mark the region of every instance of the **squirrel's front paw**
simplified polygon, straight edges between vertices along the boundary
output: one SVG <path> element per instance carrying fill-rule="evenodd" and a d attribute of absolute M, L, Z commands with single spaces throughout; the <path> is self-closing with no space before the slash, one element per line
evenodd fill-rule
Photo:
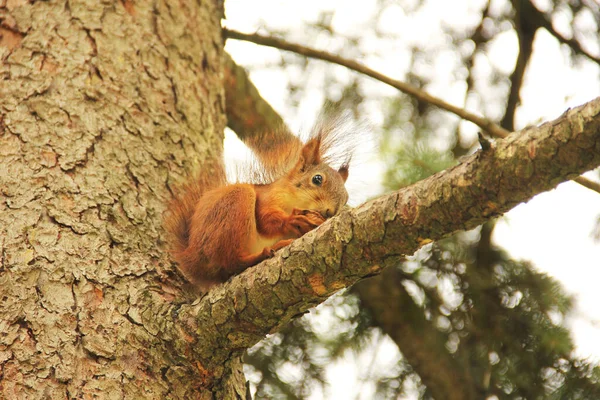
<path fill-rule="evenodd" d="M 275 255 L 275 250 L 270 247 L 264 247 L 262 252 L 262 256 L 266 259 L 271 258 Z"/>
<path fill-rule="evenodd" d="M 306 216 L 313 224 L 317 225 L 317 226 L 322 224 L 326 219 L 322 214 L 317 211 L 308 209 L 295 209 L 292 211 L 292 215 L 299 215 Z"/>
<path fill-rule="evenodd" d="M 289 220 L 289 225 L 292 229 L 293 233 L 300 236 L 306 233 L 322 224 L 325 220 L 321 214 L 315 211 L 309 210 L 297 210 L 295 209 L 292 214 Z"/>
<path fill-rule="evenodd" d="M 316 226 L 320 226 L 326 219 L 318 212 L 310 210 L 305 210 L 309 212 L 304 216 L 310 221 L 310 222 Z"/>

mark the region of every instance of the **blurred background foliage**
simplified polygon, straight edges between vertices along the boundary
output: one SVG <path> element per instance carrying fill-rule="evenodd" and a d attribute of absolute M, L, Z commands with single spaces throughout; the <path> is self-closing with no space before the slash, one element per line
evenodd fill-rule
<path fill-rule="evenodd" d="M 531 264 L 514 259 L 491 240 L 495 225 L 492 221 L 473 231 L 461 233 L 427 246 L 398 265 L 390 265 L 382 275 L 364 280 L 255 346 L 246 356 L 247 374 L 258 398 L 337 398 L 328 385 L 344 363 L 353 362 L 360 381 L 354 384 L 355 398 L 486 399 L 600 399 L 600 369 L 593 363 L 575 358 L 570 334 L 563 324 L 574 303 L 555 280 L 537 271 Z M 284 19 L 267 19 L 255 22 L 262 32 L 354 59 L 425 90 L 443 96 L 448 102 L 476 111 L 511 131 L 523 126 L 518 113 L 522 106 L 526 73 L 536 51 L 547 51 L 537 41 L 540 35 L 560 43 L 558 56 L 568 67 L 600 70 L 600 6 L 593 0 L 500 0 L 472 2 L 445 17 L 434 13 L 445 1 L 381 0 L 361 3 L 342 3 L 321 9 L 309 2 L 316 9 L 304 22 L 286 26 Z M 456 117 L 340 67 L 279 51 L 275 58 L 240 60 L 256 77 L 277 70 L 285 72 L 283 98 L 274 106 L 284 114 L 294 112 L 309 115 L 326 102 L 349 110 L 359 122 L 366 114 L 377 126 L 377 144 L 384 167 L 383 190 L 397 190 L 455 164 L 460 157 L 478 150 L 477 129 Z M 227 18 L 235 21 L 239 7 L 232 1 L 226 2 Z M 346 15 L 349 7 L 360 7 L 361 18 L 358 24 Z M 435 38 L 418 30 L 429 23 L 436 25 Z M 240 28 L 226 19 L 226 27 Z M 409 24 L 408 28 L 396 29 L 396 24 Z"/>

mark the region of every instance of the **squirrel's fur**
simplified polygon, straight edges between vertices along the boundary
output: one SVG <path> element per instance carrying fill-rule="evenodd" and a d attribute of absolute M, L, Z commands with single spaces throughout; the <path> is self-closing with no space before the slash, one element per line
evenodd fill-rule
<path fill-rule="evenodd" d="M 347 178 L 351 152 L 350 137 L 339 119 L 317 124 L 306 144 L 286 131 L 269 133 L 249 138 L 244 141 L 258 159 L 256 172 L 250 179 L 256 183 L 227 183 L 222 162 L 205 164 L 196 179 L 184 185 L 178 190 L 168 208 L 164 223 L 169 236 L 171 254 L 188 280 L 204 290 L 273 255 L 275 251 L 287 245 L 340 211 L 349 198 L 344 185 Z M 331 167 L 331 163 L 341 164 L 336 171 Z"/>

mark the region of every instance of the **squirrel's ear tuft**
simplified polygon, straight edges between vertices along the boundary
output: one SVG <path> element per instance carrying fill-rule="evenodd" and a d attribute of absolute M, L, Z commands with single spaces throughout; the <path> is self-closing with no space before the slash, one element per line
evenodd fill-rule
<path fill-rule="evenodd" d="M 320 139 L 311 139 L 302 147 L 301 154 L 297 167 L 299 167 L 300 171 L 304 171 L 307 166 L 319 164 L 321 162 L 319 150 L 320 144 Z"/>
<path fill-rule="evenodd" d="M 349 175 L 349 165 L 347 164 L 343 164 L 338 170 L 338 172 L 342 178 L 345 183 Z"/>

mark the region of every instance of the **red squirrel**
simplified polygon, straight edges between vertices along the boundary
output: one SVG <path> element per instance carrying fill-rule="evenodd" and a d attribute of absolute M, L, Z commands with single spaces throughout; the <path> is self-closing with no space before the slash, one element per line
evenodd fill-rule
<path fill-rule="evenodd" d="M 338 213 L 348 200 L 348 194 L 344 185 L 349 173 L 349 153 L 344 154 L 341 166 L 336 171 L 327 163 L 333 159 L 326 154 L 344 140 L 334 125 L 320 124 L 313 132 L 309 140 L 303 144 L 297 137 L 285 132 L 277 132 L 249 138 L 245 142 L 259 159 L 259 173 L 268 183 L 257 184 L 247 183 L 227 184 L 222 164 L 205 165 L 196 180 L 185 185 L 170 205 L 165 221 L 165 227 L 170 237 L 170 250 L 173 258 L 186 278 L 200 289 L 205 290 L 274 255 L 274 252 L 284 247 Z"/>

